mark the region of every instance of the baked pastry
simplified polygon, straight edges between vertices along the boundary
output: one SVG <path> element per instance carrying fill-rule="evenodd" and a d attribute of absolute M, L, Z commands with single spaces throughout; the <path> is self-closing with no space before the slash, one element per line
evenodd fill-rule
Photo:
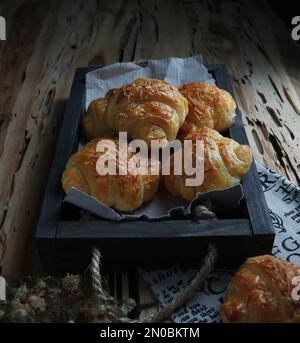
<path fill-rule="evenodd" d="M 234 276 L 229 284 L 226 297 L 221 309 L 222 321 L 229 323 L 241 323 L 286 322 L 300 322 L 300 301 L 293 300 L 292 292 L 296 286 L 292 283 L 292 279 L 296 276 L 300 277 L 300 267 L 286 261 L 280 260 L 272 256 L 266 255 L 248 259 Z"/>
<path fill-rule="evenodd" d="M 127 132 L 130 139 L 141 139 L 150 144 L 151 140 L 165 140 L 170 141 L 176 138 L 179 129 L 184 121 L 188 111 L 188 106 L 187 101 L 180 93 L 176 87 L 161 80 L 146 78 L 138 78 L 133 83 L 124 85 L 123 87 L 108 92 L 107 96 L 108 102 L 105 114 L 105 123 L 110 130 L 117 132 Z"/>
<path fill-rule="evenodd" d="M 192 178 L 184 173 L 181 175 L 175 175 L 174 170 L 174 154 L 170 161 L 171 171 L 170 175 L 164 176 L 164 182 L 165 186 L 170 193 L 176 196 L 180 196 L 189 201 L 190 201 L 200 192 L 205 192 L 218 189 L 222 189 L 231 187 L 240 182 L 242 176 L 246 174 L 251 165 L 253 157 L 250 147 L 246 145 L 241 145 L 232 139 L 223 136 L 213 129 L 205 127 L 189 134 L 185 139 L 192 141 L 192 157 L 193 163 L 196 159 L 196 141 L 200 140 L 204 142 L 204 176 L 203 183 L 198 186 L 186 186 L 186 178 Z"/>
<path fill-rule="evenodd" d="M 94 197 L 109 207 L 122 211 L 132 211 L 138 208 L 145 202 L 153 198 L 158 188 L 160 175 L 142 175 L 132 168 L 128 168 L 127 175 L 119 175 L 122 164 L 118 154 L 119 148 L 119 144 L 118 140 L 97 138 L 86 144 L 84 148 L 72 155 L 67 164 L 62 177 L 62 185 L 66 194 L 72 186 Z M 98 160 L 102 155 L 111 151 L 96 152 L 97 143 L 105 141 L 115 145 L 116 149 L 116 175 L 101 175 L 97 172 L 99 167 Z M 128 161 L 137 153 L 127 150 L 127 164 L 129 165 Z M 149 162 L 149 168 L 151 168 L 151 163 Z"/>
<path fill-rule="evenodd" d="M 113 132 L 108 129 L 105 123 L 104 116 L 107 104 L 107 98 L 98 98 L 90 103 L 89 108 L 88 106 L 87 112 L 83 119 L 81 124 L 84 137 L 89 140 L 100 137 L 107 136 L 113 137 Z"/>
<path fill-rule="evenodd" d="M 201 127 L 210 127 L 220 132 L 226 130 L 233 124 L 236 113 L 236 105 L 234 100 L 228 92 L 212 84 L 201 82 L 198 83 L 194 82 L 185 85 L 179 89 L 181 93 L 188 101 L 189 110 L 186 119 L 179 132 L 178 138 L 183 139 L 188 134 L 196 130 Z"/>

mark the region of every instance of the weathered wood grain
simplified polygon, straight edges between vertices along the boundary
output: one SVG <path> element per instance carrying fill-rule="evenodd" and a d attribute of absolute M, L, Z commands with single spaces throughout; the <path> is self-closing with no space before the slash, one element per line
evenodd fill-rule
<path fill-rule="evenodd" d="M 210 63 L 225 63 L 229 68 L 251 146 L 257 160 L 295 181 L 299 182 L 300 157 L 299 152 L 300 130 L 300 108 L 299 91 L 300 87 L 299 46 L 291 40 L 290 33 L 266 6 L 250 1 L 239 2 L 231 1 L 85 1 L 81 0 L 67 1 L 8 1 L 1 1 L 0 12 L 7 20 L 7 42 L 0 41 L 0 262 L 3 275 L 13 276 L 38 270 L 32 241 L 59 127 L 75 68 L 90 65 L 95 66 L 121 61 L 200 54 Z"/>

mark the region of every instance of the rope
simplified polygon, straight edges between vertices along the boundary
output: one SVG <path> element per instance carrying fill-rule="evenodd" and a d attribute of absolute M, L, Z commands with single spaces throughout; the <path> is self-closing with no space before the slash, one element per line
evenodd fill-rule
<path fill-rule="evenodd" d="M 181 291 L 173 301 L 165 306 L 161 306 L 155 314 L 146 318 L 141 322 L 148 323 L 153 323 L 160 322 L 167 318 L 177 309 L 189 301 L 193 296 L 196 290 L 200 288 L 209 274 L 213 271 L 217 258 L 217 250 L 215 244 L 209 244 L 207 253 L 204 259 L 203 265 L 202 265 L 192 281 Z M 100 271 L 101 259 L 101 255 L 98 248 L 94 247 L 92 250 L 92 258 L 90 267 L 91 271 L 92 285 L 96 298 L 106 301 L 113 301 L 114 299 L 102 288 L 102 279 Z M 203 205 L 196 205 L 193 211 L 193 220 L 206 219 L 212 219 L 216 218 L 216 214 Z M 135 323 L 140 321 L 134 320 L 127 318 L 119 318 L 119 321 Z M 111 317 L 115 317 L 115 313 L 110 313 Z"/>
<path fill-rule="evenodd" d="M 206 206 L 203 204 L 201 204 L 194 207 L 192 215 L 193 219 L 194 220 L 209 219 L 215 219 L 217 218 L 215 213 L 214 212 L 210 210 L 211 205 L 210 207 L 207 203 Z"/>
<path fill-rule="evenodd" d="M 195 220 L 204 219 L 215 219 L 216 217 L 215 213 L 211 211 L 206 207 L 202 205 L 197 205 L 199 206 L 196 206 L 193 213 L 193 217 Z"/>
<path fill-rule="evenodd" d="M 217 249 L 213 244 L 209 244 L 207 255 L 205 256 L 203 264 L 190 284 L 184 288 L 181 292 L 172 302 L 165 306 L 159 308 L 157 313 L 143 320 L 144 323 L 151 323 L 160 322 L 167 318 L 178 308 L 189 301 L 192 297 L 197 289 L 199 289 L 203 284 L 207 276 L 213 271 L 214 267 L 217 257 Z M 94 247 L 92 251 L 91 273 L 92 281 L 92 285 L 94 292 L 95 296 L 100 299 L 106 301 L 110 301 L 114 299 L 105 292 L 102 286 L 102 280 L 100 272 L 100 268 L 101 256 L 99 249 Z M 123 322 L 139 322 L 136 320 L 132 320 L 128 318 L 121 318 L 120 320 Z"/>
<path fill-rule="evenodd" d="M 91 269 L 92 287 L 94 291 L 95 296 L 100 299 L 105 301 L 109 301 L 113 300 L 113 299 L 109 294 L 105 292 L 102 286 L 102 279 L 100 271 L 101 260 L 101 256 L 100 252 L 98 248 L 94 247 L 92 250 L 92 256 L 90 268 Z"/>
<path fill-rule="evenodd" d="M 144 320 L 144 322 L 149 323 L 153 323 L 160 322 L 165 319 L 170 317 L 171 314 L 178 308 L 189 301 L 193 296 L 196 290 L 200 288 L 203 284 L 208 275 L 213 271 L 214 267 L 217 257 L 217 252 L 216 248 L 213 244 L 209 244 L 208 251 L 207 255 L 205 256 L 203 265 L 197 273 L 195 277 L 188 286 L 186 286 L 172 302 L 165 306 L 160 308 L 156 314 L 151 317 Z"/>

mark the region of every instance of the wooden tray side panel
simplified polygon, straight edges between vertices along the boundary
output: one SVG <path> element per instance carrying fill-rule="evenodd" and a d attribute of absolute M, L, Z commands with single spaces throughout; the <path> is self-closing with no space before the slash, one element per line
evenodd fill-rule
<path fill-rule="evenodd" d="M 273 226 L 259 178 L 256 168 L 254 161 L 248 173 L 243 178 L 243 186 L 248 210 L 254 235 L 270 235 L 274 234 Z M 219 87 L 224 89 L 234 96 L 233 88 L 227 70 L 225 66 L 220 65 L 212 67 L 213 72 Z M 237 108 L 237 116 L 234 125 L 229 130 L 230 137 L 242 144 L 249 144 L 244 127 L 241 114 L 239 108 Z"/>
<path fill-rule="evenodd" d="M 78 141 L 79 123 L 82 110 L 82 103 L 85 86 L 84 82 L 86 73 L 85 68 L 76 71 L 70 94 L 69 99 L 65 112 L 57 143 L 54 157 L 49 176 L 39 220 L 37 227 L 36 236 L 39 251 L 43 267 L 50 272 L 55 272 L 57 268 L 55 261 L 55 257 L 57 253 L 56 246 L 56 233 L 60 216 L 60 212 L 64 194 L 61 185 L 61 177 L 67 161 L 73 152 Z"/>

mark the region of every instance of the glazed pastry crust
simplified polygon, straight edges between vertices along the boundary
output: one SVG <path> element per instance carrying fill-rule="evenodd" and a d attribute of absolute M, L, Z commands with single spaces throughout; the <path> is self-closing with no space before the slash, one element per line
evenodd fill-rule
<path fill-rule="evenodd" d="M 105 123 L 110 130 L 117 132 L 127 132 L 130 139 L 141 139 L 150 144 L 152 140 L 165 140 L 170 141 L 176 138 L 179 129 L 186 117 L 188 110 L 187 100 L 181 95 L 177 88 L 161 80 L 146 78 L 138 78 L 133 83 L 125 85 L 123 87 L 109 91 L 107 95 L 108 103 L 105 114 Z"/>
<path fill-rule="evenodd" d="M 221 309 L 222 321 L 229 323 L 263 323 L 278 322 L 285 323 L 300 322 L 300 301 L 293 300 L 291 294 L 295 285 L 292 285 L 292 279 L 296 276 L 300 276 L 300 267 L 286 261 L 280 260 L 272 256 L 266 255 L 248 259 L 245 263 L 234 276 L 229 284 L 226 297 Z"/>
<path fill-rule="evenodd" d="M 185 139 L 192 140 L 193 144 L 192 159 L 195 160 L 196 156 L 196 140 L 202 140 L 204 143 L 204 179 L 202 184 L 198 186 L 186 186 L 185 181 L 187 177 L 185 174 L 181 175 L 173 175 L 174 158 L 171 156 L 171 175 L 164 176 L 164 184 L 168 191 L 175 196 L 180 196 L 189 201 L 193 200 L 198 192 L 207 192 L 212 190 L 228 188 L 233 186 L 240 182 L 242 176 L 246 174 L 251 165 L 253 159 L 251 150 L 249 146 L 242 145 L 231 139 L 223 136 L 216 131 L 210 128 L 201 128 L 196 131 L 189 134 Z"/>
<path fill-rule="evenodd" d="M 235 115 L 236 107 L 235 101 L 228 92 L 214 85 L 202 82 L 197 83 L 190 83 L 185 85 L 179 89 L 181 93 L 188 101 L 189 110 L 186 119 L 179 132 L 178 136 L 181 140 L 188 134 L 202 127 L 210 127 L 220 132 L 226 130 L 233 124 Z"/>
<path fill-rule="evenodd" d="M 109 130 L 105 123 L 104 116 L 108 100 L 105 98 L 98 98 L 90 103 L 89 108 L 88 106 L 87 112 L 83 119 L 81 124 L 84 137 L 89 140 L 96 138 L 105 136 L 109 136 L 113 137 L 113 131 Z"/>
<path fill-rule="evenodd" d="M 66 194 L 72 186 L 94 197 L 109 207 L 122 211 L 132 211 L 138 208 L 145 202 L 153 198 L 158 188 L 160 175 L 136 175 L 133 171 L 125 175 L 119 175 L 118 171 L 116 175 L 98 175 L 96 168 L 96 163 L 101 154 L 100 152 L 96 152 L 97 143 L 102 140 L 98 138 L 91 141 L 82 149 L 72 155 L 67 164 L 62 177 L 62 185 Z M 118 140 L 109 139 L 110 142 L 114 142 L 118 150 Z M 132 152 L 128 151 L 128 160 L 135 154 Z M 119 160 L 117 156 L 117 167 Z"/>

